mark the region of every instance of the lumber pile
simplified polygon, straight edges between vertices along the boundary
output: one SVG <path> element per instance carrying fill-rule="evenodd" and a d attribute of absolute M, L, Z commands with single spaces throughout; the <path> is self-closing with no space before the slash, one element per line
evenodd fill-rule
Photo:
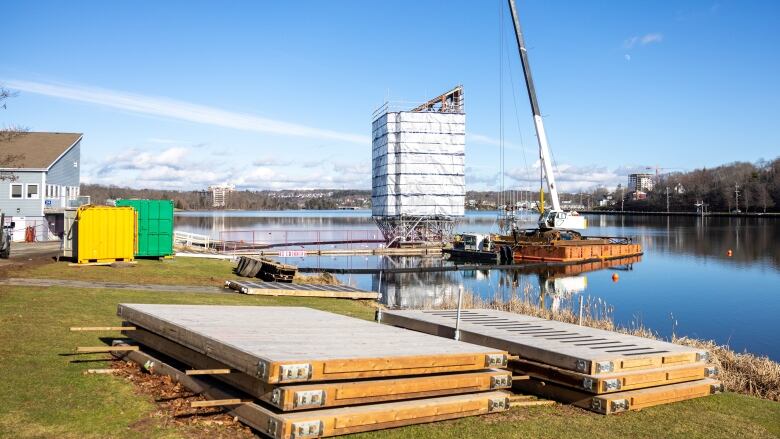
<path fill-rule="evenodd" d="M 259 279 L 270 282 L 284 282 L 291 283 L 297 271 L 297 267 L 293 265 L 285 264 L 267 258 L 252 256 L 241 256 L 235 269 L 235 273 L 240 276 L 245 277 L 259 278 Z"/>
<path fill-rule="evenodd" d="M 508 366 L 512 371 L 529 376 L 529 380 L 516 380 L 513 386 L 515 390 L 571 404 L 602 414 L 610 414 L 711 395 L 722 391 L 722 384 L 716 380 L 717 369 L 708 363 L 709 354 L 705 351 L 656 340 L 496 310 L 477 309 L 462 311 L 459 324 L 460 340 L 489 347 L 505 349 L 513 356 Z M 401 311 L 387 310 L 381 314 L 382 323 L 446 337 L 454 336 L 457 310 L 427 311 Z"/>
<path fill-rule="evenodd" d="M 130 350 L 127 345 L 112 346 L 116 356 L 136 362 L 153 372 L 169 375 L 192 391 L 203 394 L 207 399 L 203 404 L 221 406 L 253 428 L 273 438 L 308 438 L 340 435 L 504 411 L 511 406 L 545 404 L 538 401 L 513 401 L 505 390 L 512 387 L 512 373 L 506 369 L 509 355 L 503 350 L 484 347 L 307 308 L 242 306 L 120 304 L 117 311 L 127 329 L 122 331 L 138 349 Z"/>

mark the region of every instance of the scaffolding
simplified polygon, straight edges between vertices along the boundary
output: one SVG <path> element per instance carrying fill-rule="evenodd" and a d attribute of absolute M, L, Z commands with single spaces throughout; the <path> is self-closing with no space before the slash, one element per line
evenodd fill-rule
<path fill-rule="evenodd" d="M 374 112 L 372 123 L 372 215 L 389 246 L 423 245 L 446 242 L 451 238 L 456 221 L 464 215 L 465 188 L 465 118 L 462 86 L 457 87 L 422 104 L 406 106 L 412 110 L 399 109 L 398 103 L 387 102 Z"/>

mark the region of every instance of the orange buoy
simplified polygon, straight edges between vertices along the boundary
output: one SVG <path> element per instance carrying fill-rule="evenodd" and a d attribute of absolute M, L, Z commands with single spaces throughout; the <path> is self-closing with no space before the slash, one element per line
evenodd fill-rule
<path fill-rule="evenodd" d="M 727 252 L 727 256 L 730 257 L 732 257 L 733 253 L 731 249 L 730 248 Z"/>
<path fill-rule="evenodd" d="M 617 273 L 613 273 L 611 277 L 613 282 L 617 282 L 619 279 L 619 275 Z"/>

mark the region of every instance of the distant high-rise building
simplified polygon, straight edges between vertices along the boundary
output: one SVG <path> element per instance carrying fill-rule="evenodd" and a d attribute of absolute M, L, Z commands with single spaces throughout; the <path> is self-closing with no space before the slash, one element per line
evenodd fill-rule
<path fill-rule="evenodd" d="M 209 191 L 211 192 L 212 196 L 212 207 L 225 207 L 227 199 L 229 193 L 235 191 L 235 185 L 231 184 L 223 184 L 219 185 L 213 185 L 209 187 Z"/>
<path fill-rule="evenodd" d="M 645 173 L 637 173 L 628 175 L 628 191 L 640 191 L 644 192 L 651 191 L 654 186 L 653 175 Z"/>

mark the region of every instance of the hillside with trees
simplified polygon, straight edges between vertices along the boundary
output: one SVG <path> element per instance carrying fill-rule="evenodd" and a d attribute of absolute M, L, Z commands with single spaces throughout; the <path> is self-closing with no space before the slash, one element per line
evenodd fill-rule
<path fill-rule="evenodd" d="M 770 161 L 761 160 L 755 163 L 737 162 L 708 169 L 704 168 L 682 173 L 663 174 L 658 177 L 653 189 L 647 193 L 647 200 L 633 200 L 627 193 L 624 203 L 624 210 L 651 211 L 667 211 L 667 188 L 669 188 L 669 211 L 688 212 L 696 210 L 695 204 L 702 201 L 711 212 L 731 212 L 737 210 L 744 212 L 777 212 L 780 207 L 780 157 Z M 620 193 L 616 191 L 613 195 L 613 200 L 619 200 Z M 739 191 L 738 204 L 735 190 Z"/>

